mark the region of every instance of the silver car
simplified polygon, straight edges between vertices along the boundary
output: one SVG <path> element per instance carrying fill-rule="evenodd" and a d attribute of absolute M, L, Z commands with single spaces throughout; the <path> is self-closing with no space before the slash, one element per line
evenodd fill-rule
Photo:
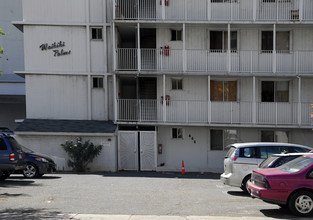
<path fill-rule="evenodd" d="M 271 143 L 259 142 L 257 143 L 239 143 L 233 144 L 228 146 L 229 150 L 226 155 L 224 161 L 224 173 L 220 177 L 222 182 L 227 185 L 232 186 L 239 187 L 243 190 L 248 193 L 247 184 L 251 177 L 252 170 L 258 168 L 260 164 L 272 154 L 277 154 L 282 152 L 291 153 L 295 153 L 308 152 L 313 150 L 311 147 L 301 145 L 284 143 Z"/>

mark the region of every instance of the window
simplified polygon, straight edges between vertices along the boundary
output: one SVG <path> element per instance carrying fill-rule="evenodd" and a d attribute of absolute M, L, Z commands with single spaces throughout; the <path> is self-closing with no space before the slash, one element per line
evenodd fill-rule
<path fill-rule="evenodd" d="M 103 77 L 93 77 L 93 88 L 103 88 Z"/>
<path fill-rule="evenodd" d="M 174 41 L 181 41 L 182 39 L 182 31 L 180 30 L 171 30 L 171 40 Z"/>
<path fill-rule="evenodd" d="M 178 79 L 172 78 L 172 90 L 182 90 L 182 79 Z"/>
<path fill-rule="evenodd" d="M 7 150 L 7 148 L 6 144 L 2 138 L 0 138 L 0 150 Z"/>
<path fill-rule="evenodd" d="M 210 95 L 211 101 L 236 101 L 237 99 L 237 81 L 217 81 L 211 80 L 210 85 Z"/>
<path fill-rule="evenodd" d="M 175 139 L 182 139 L 183 137 L 183 129 L 181 128 L 172 128 L 172 138 Z"/>
<path fill-rule="evenodd" d="M 237 142 L 237 131 L 235 130 L 212 130 L 210 131 L 211 141 L 211 150 L 228 150 L 225 148 L 229 145 Z"/>
<path fill-rule="evenodd" d="M 102 28 L 91 28 L 92 39 L 95 40 L 102 40 Z"/>
<path fill-rule="evenodd" d="M 222 52 L 226 50 L 228 50 L 228 32 L 226 31 L 210 31 L 210 49 L 214 51 L 215 52 Z M 232 51 L 236 51 L 237 49 L 237 31 L 231 31 L 230 34 L 231 39 L 230 40 L 230 48 Z"/>
<path fill-rule="evenodd" d="M 261 141 L 264 142 L 276 142 L 287 143 L 289 142 L 288 133 L 289 132 L 283 131 L 275 131 L 267 130 L 265 131 L 261 131 Z M 274 153 L 276 153 L 275 151 Z"/>
<path fill-rule="evenodd" d="M 261 100 L 263 102 L 289 102 L 289 82 L 287 81 L 277 81 L 279 82 L 271 81 L 262 81 L 261 90 L 262 88 L 261 97 L 262 95 Z"/>
<path fill-rule="evenodd" d="M 289 52 L 290 48 L 290 32 L 288 31 L 277 31 L 276 34 L 276 51 L 281 52 L 279 53 L 285 52 Z M 271 52 L 273 49 L 273 31 L 262 31 L 262 35 L 261 40 L 262 38 L 261 46 L 261 50 L 264 52 Z"/>
<path fill-rule="evenodd" d="M 257 151 L 256 153 L 257 149 L 254 147 L 246 147 L 244 148 L 240 148 L 240 150 L 239 157 L 246 158 L 256 158 L 257 156 Z"/>

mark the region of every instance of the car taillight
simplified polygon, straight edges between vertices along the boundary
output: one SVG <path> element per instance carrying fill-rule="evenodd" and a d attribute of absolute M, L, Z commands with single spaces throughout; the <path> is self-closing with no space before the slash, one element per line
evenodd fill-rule
<path fill-rule="evenodd" d="M 261 187 L 266 188 L 270 188 L 270 185 L 268 181 L 264 176 L 257 174 L 254 172 L 252 173 L 252 177 L 251 179 L 253 184 L 254 184 Z"/>
<path fill-rule="evenodd" d="M 234 153 L 232 157 L 231 158 L 232 161 L 236 161 L 239 156 L 239 149 L 237 149 Z"/>
<path fill-rule="evenodd" d="M 12 152 L 9 156 L 10 161 L 14 161 L 15 159 L 15 154 L 13 153 Z"/>

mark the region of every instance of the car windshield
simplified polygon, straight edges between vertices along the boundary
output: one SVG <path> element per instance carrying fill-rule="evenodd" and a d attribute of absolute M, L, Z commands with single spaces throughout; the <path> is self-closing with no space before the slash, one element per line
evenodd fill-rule
<path fill-rule="evenodd" d="M 289 162 L 288 162 L 281 166 L 280 166 L 276 168 L 285 172 L 292 173 L 296 173 L 303 170 L 304 169 L 308 166 L 312 164 L 313 162 L 313 157 L 301 156 Z"/>

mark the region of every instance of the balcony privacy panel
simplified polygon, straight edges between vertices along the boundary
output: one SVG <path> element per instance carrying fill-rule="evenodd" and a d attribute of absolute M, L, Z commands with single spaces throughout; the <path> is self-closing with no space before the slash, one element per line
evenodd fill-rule
<path fill-rule="evenodd" d="M 186 16 L 185 16 L 187 20 L 207 20 L 207 0 L 189 0 L 187 1 L 186 2 Z"/>
<path fill-rule="evenodd" d="M 168 6 L 165 6 L 165 19 L 168 20 L 184 20 L 185 16 L 185 6 L 184 1 L 180 0 L 170 0 L 167 2 L 169 2 Z"/>
<path fill-rule="evenodd" d="M 311 110 L 310 105 L 311 104 L 313 103 L 301 103 L 301 124 L 304 125 L 312 125 L 313 123 L 313 121 L 312 121 L 310 113 L 312 112 L 312 108 Z"/>
<path fill-rule="evenodd" d="M 182 71 L 183 69 L 183 51 L 181 50 L 176 50 L 170 49 L 167 51 L 158 49 L 157 52 L 157 69 L 161 71 L 166 71 L 173 72 Z"/>
<path fill-rule="evenodd" d="M 294 55 L 293 53 L 289 53 L 289 51 L 278 51 L 276 57 L 277 65 L 276 71 L 279 72 L 287 73 L 291 73 L 295 71 L 294 64 Z"/>
<path fill-rule="evenodd" d="M 313 52 L 311 51 L 299 51 L 297 57 L 296 62 L 297 60 L 297 72 L 304 73 L 312 73 L 313 71 Z"/>
<path fill-rule="evenodd" d="M 206 72 L 208 69 L 207 65 L 208 65 L 207 53 L 208 53 L 207 51 L 203 50 L 188 50 L 186 51 L 187 65 L 187 71 L 196 72 L 200 71 L 202 72 Z"/>
<path fill-rule="evenodd" d="M 208 120 L 208 102 L 206 101 L 188 101 L 187 103 L 186 101 L 187 114 L 188 112 L 186 120 L 188 122 L 194 123 L 195 122 L 201 123 L 202 122 L 207 122 Z"/>
<path fill-rule="evenodd" d="M 303 0 L 303 19 L 306 20 L 313 20 L 313 1 L 311 0 Z"/>

